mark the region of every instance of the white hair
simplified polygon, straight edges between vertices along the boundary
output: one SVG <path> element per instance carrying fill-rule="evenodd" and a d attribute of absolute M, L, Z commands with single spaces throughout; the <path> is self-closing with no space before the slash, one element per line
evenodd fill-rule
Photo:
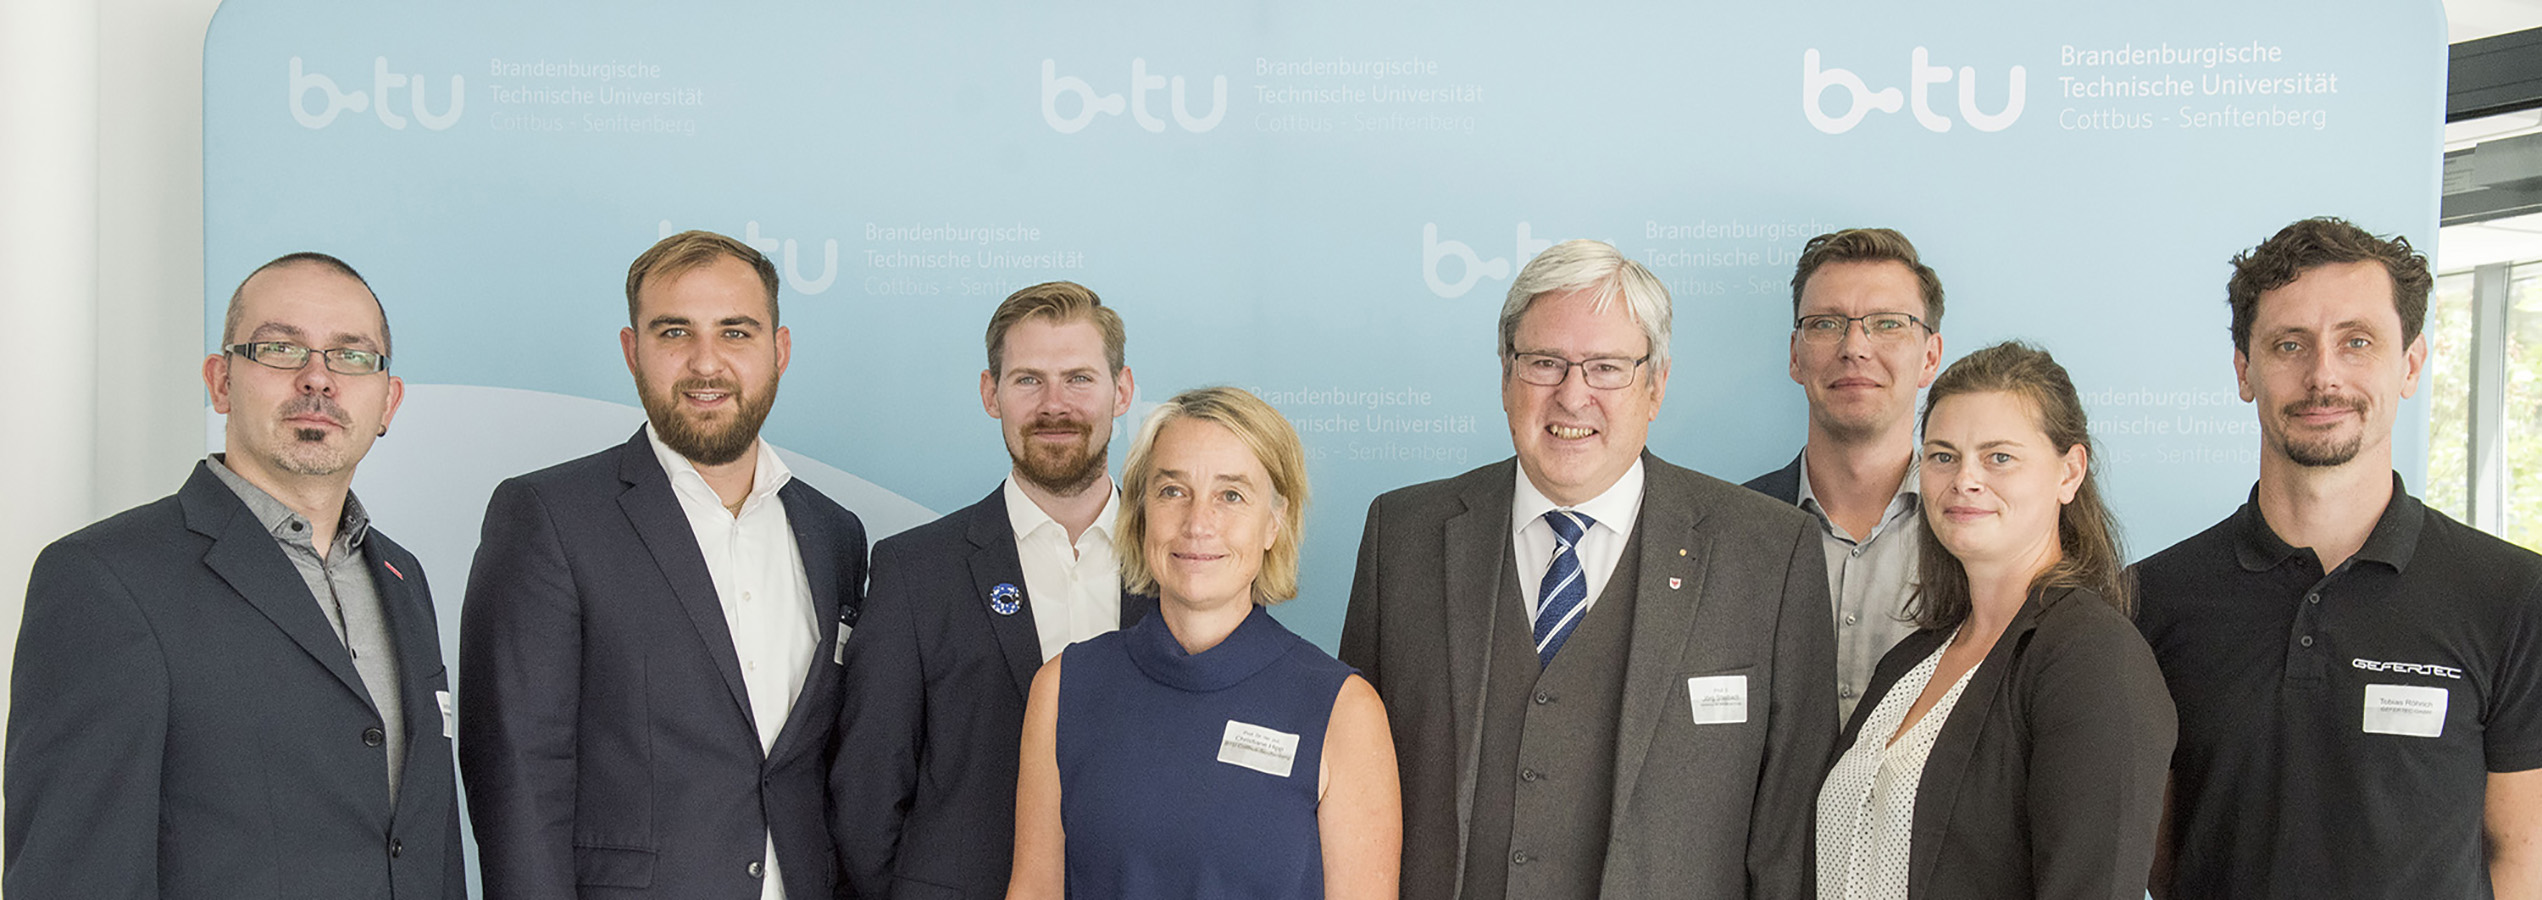
<path fill-rule="evenodd" d="M 1497 324 L 1504 369 L 1517 349 L 1514 342 L 1517 323 L 1538 296 L 1596 287 L 1593 309 L 1604 310 L 1620 296 L 1631 319 L 1640 326 L 1649 342 L 1652 372 L 1664 371 L 1668 365 L 1673 303 L 1664 285 L 1644 267 L 1605 242 L 1575 239 L 1551 246 L 1526 264 L 1513 281 Z"/>

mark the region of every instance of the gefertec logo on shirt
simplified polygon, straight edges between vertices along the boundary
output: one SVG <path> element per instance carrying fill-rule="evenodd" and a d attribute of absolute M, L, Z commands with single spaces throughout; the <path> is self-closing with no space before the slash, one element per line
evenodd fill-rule
<path fill-rule="evenodd" d="M 2459 679 L 2463 677 L 2462 670 L 2458 668 L 2424 663 L 2390 662 L 2353 658 L 2351 667 L 2366 671 L 2400 673 Z"/>

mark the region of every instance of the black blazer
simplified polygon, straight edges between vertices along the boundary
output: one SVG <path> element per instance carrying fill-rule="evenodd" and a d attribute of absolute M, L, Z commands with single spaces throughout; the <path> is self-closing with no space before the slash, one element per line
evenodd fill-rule
<path fill-rule="evenodd" d="M 1915 801 L 1908 890 L 1910 898 L 2097 898 L 2139 900 L 2145 893 L 2177 725 L 2174 707 L 2150 650 L 2132 623 L 2091 590 L 2052 589 L 2030 597 L 1977 668 L 1929 754 Z M 1852 747 L 1863 724 L 1898 680 L 1941 646 L 1950 632 L 1928 628 L 1911 634 L 1883 657 L 1838 744 L 1839 752 Z"/>
<path fill-rule="evenodd" d="M 1777 499 L 1788 505 L 1798 505 L 1802 460 L 1802 455 L 1797 453 L 1792 462 L 1780 469 L 1762 475 L 1743 483 L 1743 487 Z"/>
<path fill-rule="evenodd" d="M 1003 898 L 1011 869 L 1018 759 L 1025 703 L 1033 677 L 1043 664 L 1032 606 L 1001 488 L 981 501 L 876 544 L 869 597 L 848 645 L 839 750 L 832 776 L 832 828 L 853 893 L 865 899 Z M 1157 610 L 1156 598 L 1123 593 L 1119 623 L 1126 628 Z M 1012 616 L 992 613 L 987 599 L 1001 583 L 1016 586 L 1022 603 Z"/>
<path fill-rule="evenodd" d="M 492 495 L 470 579 L 461 621 L 460 757 L 488 900 L 589 896 L 753 900 L 760 895 L 765 839 L 772 837 L 789 898 L 830 898 L 836 885 L 835 855 L 825 824 L 825 790 L 837 705 L 836 627 L 856 604 L 864 572 L 865 535 L 858 518 L 799 479 L 779 490 L 812 593 L 819 648 L 773 749 L 763 755 L 728 627 L 697 540 L 642 430 L 618 447 L 503 482 Z"/>
<path fill-rule="evenodd" d="M 32 569 L 14 666 L 5 767 L 7 896 L 203 900 L 298 897 L 464 898 L 465 892 L 451 751 L 437 697 L 448 686 L 429 592 L 416 559 L 374 528 L 362 544 L 400 660 L 402 713 L 410 739 L 395 804 L 388 798 L 385 750 L 368 739 L 383 724 L 344 645 L 295 567 L 249 508 L 202 463 L 177 494 L 99 522 L 47 546 Z"/>

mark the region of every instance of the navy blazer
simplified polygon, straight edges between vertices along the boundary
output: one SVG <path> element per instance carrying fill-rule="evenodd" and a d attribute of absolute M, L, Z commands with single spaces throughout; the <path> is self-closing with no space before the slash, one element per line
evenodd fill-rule
<path fill-rule="evenodd" d="M 15 657 L 5 765 L 5 891 L 10 897 L 100 900 L 344 897 L 456 899 L 466 897 L 451 751 L 437 694 L 448 687 L 429 590 L 416 559 L 375 528 L 361 542 L 400 661 L 402 710 L 409 741 L 396 800 L 388 796 L 386 751 L 375 739 L 383 722 L 343 642 L 274 536 L 204 463 L 175 495 L 111 517 L 51 544 L 34 563 Z"/>
<path fill-rule="evenodd" d="M 1777 499 L 1786 504 L 1798 506 L 1803 455 L 1797 453 L 1792 462 L 1780 469 L 1762 475 L 1743 483 L 1743 487 Z"/>
<path fill-rule="evenodd" d="M 1979 664 L 1926 759 L 1914 805 L 1907 894 L 1913 900 L 2092 898 L 2135 900 L 2145 895 L 2177 725 L 2175 710 L 2150 648 L 2129 619 L 2090 590 L 2052 589 L 2032 595 Z M 1852 746 L 1865 722 L 1896 682 L 1949 639 L 1950 630 L 1924 629 L 1909 635 L 1883 657 L 1837 746 L 1839 754 Z"/>
<path fill-rule="evenodd" d="M 773 748 L 763 754 L 729 629 L 694 533 L 643 430 L 618 447 L 503 482 L 492 494 L 461 620 L 460 757 L 488 900 L 592 896 L 751 900 L 760 896 L 765 840 L 772 838 L 788 897 L 809 900 L 832 897 L 837 873 L 823 808 L 840 679 L 833 643 L 841 616 L 852 616 L 864 575 L 865 535 L 858 518 L 798 478 L 779 490 L 812 593 L 819 648 Z"/>
<path fill-rule="evenodd" d="M 869 600 L 848 644 L 840 748 L 832 777 L 833 827 L 849 882 L 859 898 L 1003 898 L 1011 867 L 1018 762 L 1025 704 L 1033 678 L 1043 663 L 1032 607 L 1002 489 L 970 506 L 882 541 L 875 546 Z M 1123 593 L 1119 623 L 1126 628 L 1156 611 L 1156 598 Z M 1013 614 L 994 613 L 988 601 L 999 585 L 1013 585 L 1021 602 Z"/>

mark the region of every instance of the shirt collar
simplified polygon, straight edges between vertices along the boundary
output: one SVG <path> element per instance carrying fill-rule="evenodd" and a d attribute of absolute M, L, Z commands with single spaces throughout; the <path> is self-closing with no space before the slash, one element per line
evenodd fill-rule
<path fill-rule="evenodd" d="M 793 475 L 768 442 L 754 437 L 752 452 L 756 455 L 753 485 L 742 503 L 745 509 L 758 504 L 771 497 L 791 481 Z M 663 442 L 656 433 L 651 424 L 647 422 L 644 432 L 658 462 L 664 469 L 675 489 L 704 492 L 704 496 L 717 496 L 717 506 L 723 505 L 721 499 L 706 482 L 693 463 Z"/>
<path fill-rule="evenodd" d="M 1910 507 L 1920 501 L 1920 454 L 1911 456 L 1909 466 L 1882 517 L 1884 523 L 1895 516 L 1904 507 Z M 1806 452 L 1803 452 L 1799 467 L 1797 505 L 1825 519 L 1820 504 L 1816 499 L 1809 473 Z"/>
<path fill-rule="evenodd" d="M 208 456 L 208 467 L 216 477 L 237 495 L 269 533 L 280 540 L 303 544 L 313 544 L 311 535 L 306 528 L 306 518 L 226 466 L 225 454 L 215 453 Z M 348 489 L 337 529 L 338 540 L 349 549 L 358 550 L 367 534 L 369 519 L 366 509 Z"/>
<path fill-rule="evenodd" d="M 1044 527 L 1061 528 L 1060 534 L 1065 541 L 1065 530 L 1022 490 L 1015 475 L 1011 471 L 1001 488 L 1013 534 L 1019 542 Z M 1115 519 L 1121 502 L 1117 485 L 1108 490 L 1106 502 L 1090 527 L 1088 532 L 1100 532 L 1107 542 L 1112 539 Z"/>
<path fill-rule="evenodd" d="M 2406 492 L 2405 482 L 2394 472 L 2391 499 L 2354 558 L 2384 563 L 2397 571 L 2405 571 L 2414 554 L 2425 519 L 2424 504 Z M 2247 571 L 2263 571 L 2276 567 L 2298 553 L 2299 549 L 2285 542 L 2266 522 L 2258 504 L 2255 484 L 2238 514 L 2240 535 L 2236 545 L 2238 560 Z"/>
<path fill-rule="evenodd" d="M 1601 526 L 1620 532 L 1619 524 L 1629 521 L 1638 511 L 1641 504 L 1646 475 L 1643 462 L 1638 456 L 1625 473 L 1607 490 L 1585 502 L 1568 508 L 1585 514 Z M 1546 513 L 1561 507 L 1535 487 L 1522 466 L 1513 466 L 1517 470 L 1515 491 L 1513 497 L 1513 533 L 1540 519 Z"/>

